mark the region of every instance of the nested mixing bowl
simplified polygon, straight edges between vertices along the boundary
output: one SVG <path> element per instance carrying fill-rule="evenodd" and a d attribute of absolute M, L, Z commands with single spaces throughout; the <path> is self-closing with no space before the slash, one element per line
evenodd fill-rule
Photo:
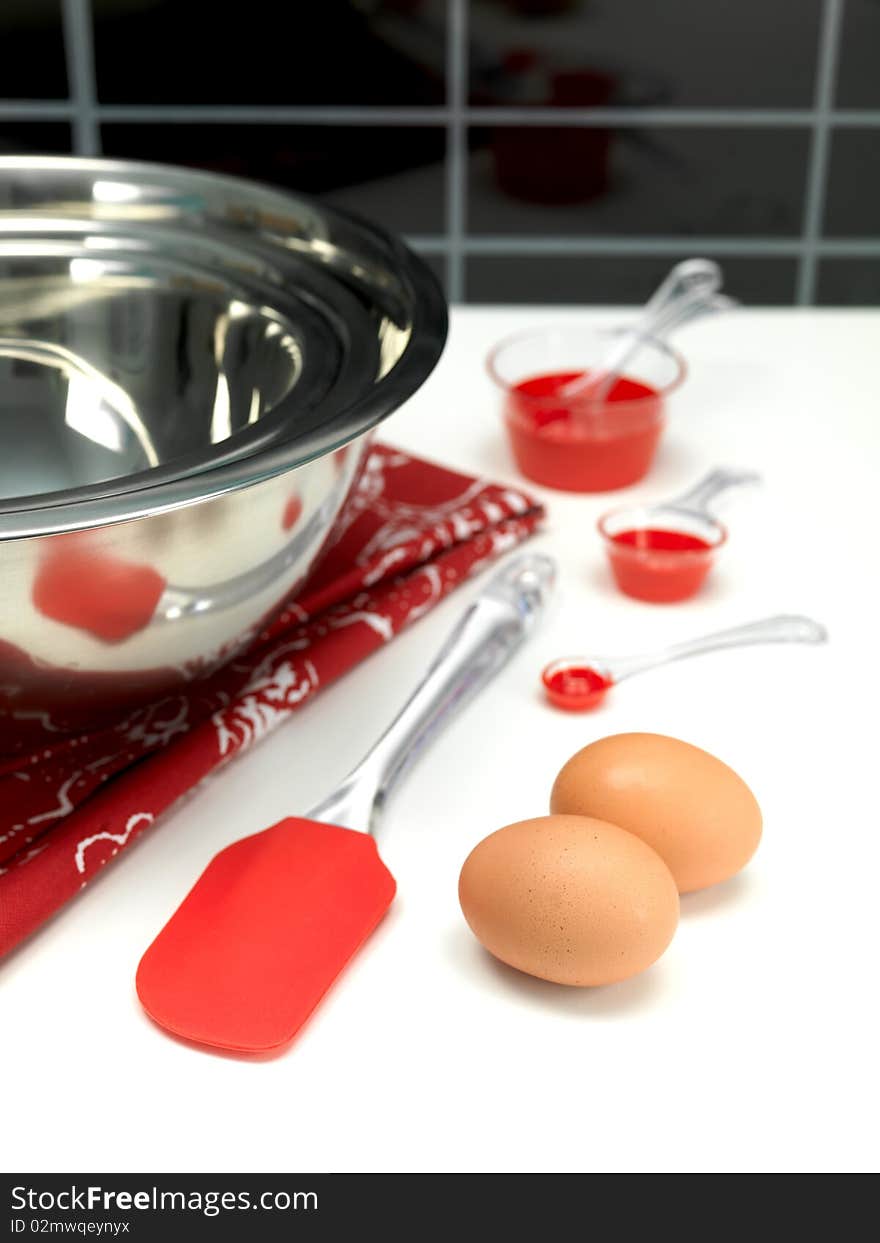
<path fill-rule="evenodd" d="M 156 484 L 215 467 L 322 423 L 346 399 L 339 389 L 363 388 L 370 363 L 345 357 L 327 325 L 279 288 L 267 299 L 265 279 L 246 269 L 236 251 L 200 240 L 197 245 L 155 243 L 133 236 L 60 235 L 32 236 L 0 219 L 0 506 L 20 512 Z"/>
<path fill-rule="evenodd" d="M 361 465 L 371 430 L 422 383 L 441 353 L 447 327 L 444 300 L 429 270 L 401 244 L 372 227 L 310 202 L 232 179 L 172 169 L 95 161 L 3 158 L 0 169 L 0 752 L 29 747 L 34 737 L 92 726 L 111 714 L 214 670 L 251 640 L 263 621 L 302 583 L 335 525 Z"/>

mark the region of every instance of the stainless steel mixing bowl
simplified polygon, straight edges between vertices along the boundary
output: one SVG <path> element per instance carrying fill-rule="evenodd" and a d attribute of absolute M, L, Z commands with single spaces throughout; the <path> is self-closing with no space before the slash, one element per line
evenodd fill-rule
<path fill-rule="evenodd" d="M 369 358 L 352 367 L 338 346 L 337 335 L 279 288 L 267 306 L 266 283 L 236 266 L 236 252 L 203 243 L 193 248 L 152 247 L 140 239 L 118 237 L 96 251 L 94 236 L 45 238 L 0 232 L 0 497 L 7 511 L 77 502 L 217 466 L 281 437 L 289 438 L 322 421 L 371 384 Z"/>
<path fill-rule="evenodd" d="M 183 478 L 282 442 L 301 456 L 328 449 L 373 425 L 414 391 L 435 362 L 445 334 L 445 308 L 432 275 L 407 249 L 371 226 L 298 198 L 234 179 L 153 165 L 43 157 L 4 157 L 0 163 L 0 392 L 13 395 L 10 379 L 21 377 L 51 436 L 31 436 L 32 444 L 56 443 L 54 470 L 28 472 L 39 492 L 25 497 L 26 480 L 7 457 L 7 483 L 0 479 L 0 514 L 67 504 Z M 248 369 L 235 353 L 243 349 L 251 355 L 289 353 L 288 388 L 279 398 L 277 377 L 267 376 L 268 393 L 239 374 Z M 68 418 L 67 381 L 75 376 L 74 408 L 83 411 L 90 380 L 96 388 L 92 423 L 105 440 L 100 451 L 83 444 L 83 418 Z M 284 314 L 283 339 L 268 328 L 260 340 L 256 325 L 267 309 Z M 19 439 L 15 420 L 0 418 L 0 456 Z M 174 285 L 173 267 L 210 269 L 199 287 L 187 273 Z M 157 437 L 154 445 L 131 433 L 133 419 Z M 106 443 L 109 421 L 115 422 L 117 450 Z M 233 282 L 247 284 L 248 296 L 236 298 Z M 35 382 L 38 367 L 45 368 L 41 394 Z M 65 460 L 72 465 L 67 480 L 57 467 Z M 29 351 L 23 358 L 15 343 L 23 340 Z"/>
<path fill-rule="evenodd" d="M 422 383 L 443 350 L 446 308 L 433 277 L 414 255 L 380 231 L 310 203 L 229 179 L 171 170 L 77 161 L 0 159 L 0 472 L 6 480 L 0 516 L 0 753 L 11 753 L 109 722 L 136 706 L 208 675 L 253 641 L 263 624 L 299 587 L 330 537 L 364 460 L 371 430 Z"/>

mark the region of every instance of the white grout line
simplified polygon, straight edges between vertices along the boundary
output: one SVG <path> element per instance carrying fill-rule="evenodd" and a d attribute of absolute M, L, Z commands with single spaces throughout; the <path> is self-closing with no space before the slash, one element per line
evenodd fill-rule
<path fill-rule="evenodd" d="M 536 255 L 564 255 L 571 254 L 594 255 L 695 255 L 699 254 L 768 256 L 773 257 L 800 256 L 804 244 L 800 238 L 699 237 L 690 235 L 657 237 L 643 236 L 622 237 L 612 236 L 561 236 L 509 237 L 488 235 L 466 237 L 464 247 L 468 254 L 501 255 L 516 253 L 530 253 Z"/>
<path fill-rule="evenodd" d="M 88 0 L 62 0 L 63 31 L 69 82 L 74 151 L 80 156 L 94 156 L 100 154 L 101 147 L 97 108 L 90 4 Z"/>
<path fill-rule="evenodd" d="M 853 238 L 851 239 L 819 239 L 810 247 L 821 257 L 838 257 L 847 258 L 870 257 L 880 257 L 880 238 Z"/>
<path fill-rule="evenodd" d="M 851 110 L 831 109 L 826 115 L 827 122 L 833 127 L 874 128 L 880 126 L 880 112 L 873 110 L 867 110 L 863 111 Z"/>
<path fill-rule="evenodd" d="M 433 235 L 403 234 L 403 240 L 408 246 L 420 253 L 444 255 L 448 252 L 448 242 L 445 235 Z"/>
<path fill-rule="evenodd" d="M 98 109 L 101 121 L 117 122 L 186 124 L 193 123 L 356 125 L 444 126 L 451 121 L 451 110 L 446 107 L 348 107 L 192 105 L 126 105 L 104 104 Z"/>
<path fill-rule="evenodd" d="M 812 128 L 821 118 L 814 108 L 787 110 L 612 108 L 579 109 L 495 108 L 464 107 L 454 113 L 449 107 L 347 107 L 188 105 L 101 105 L 93 102 L 91 110 L 98 121 L 121 123 L 217 124 L 298 124 L 331 125 L 444 126 L 460 116 L 469 126 L 604 127 L 611 125 L 626 128 L 661 126 L 688 128 Z M 47 115 L 69 117 L 76 107 L 66 100 L 27 101 L 0 99 L 0 119 L 40 119 Z M 822 115 L 830 125 L 861 128 L 880 128 L 880 110 L 837 110 Z"/>
<path fill-rule="evenodd" d="M 639 128 L 643 126 L 776 128 L 809 127 L 817 121 L 816 109 L 745 109 L 725 108 L 713 109 L 631 107 L 576 109 L 469 108 L 467 116 L 471 124 L 513 125 L 600 127 L 609 126 Z M 865 127 L 880 127 L 880 109 L 864 110 L 835 110 L 828 114 L 832 124 Z"/>
<path fill-rule="evenodd" d="M 803 249 L 798 271 L 796 302 L 800 305 L 812 305 L 815 301 L 818 267 L 818 244 L 821 239 L 829 166 L 831 125 L 830 120 L 834 99 L 842 26 L 844 0 L 825 0 L 820 25 L 815 95 L 816 122 L 812 134 L 808 165 L 803 220 Z"/>
<path fill-rule="evenodd" d="M 467 179 L 468 174 L 466 117 L 468 84 L 467 18 L 465 0 L 450 0 L 448 11 L 447 44 L 447 144 L 445 168 L 446 186 L 446 231 L 447 239 L 446 292 L 449 302 L 462 302 L 465 295 L 465 260 L 462 246 L 466 228 Z"/>
<path fill-rule="evenodd" d="M 71 120 L 74 114 L 74 105 L 68 100 L 44 101 L 4 101 L 0 102 L 0 118 L 13 121 L 20 120 L 29 121 L 52 120 Z"/>
<path fill-rule="evenodd" d="M 643 126 L 776 128 L 809 127 L 817 121 L 815 109 L 660 108 L 631 106 L 627 107 L 599 107 L 588 109 L 562 108 L 472 108 L 468 110 L 468 120 L 473 124 L 530 126 L 619 127 L 639 128 Z M 834 118 L 845 124 L 880 125 L 880 109 L 862 112 L 841 112 Z"/>
<path fill-rule="evenodd" d="M 459 245 L 466 255 L 526 257 L 579 255 L 588 256 L 616 255 L 632 256 L 711 254 L 758 258 L 800 258 L 804 252 L 804 241 L 799 238 L 726 238 L 685 236 L 679 237 L 598 237 L 490 236 L 483 237 L 465 236 Z M 880 258 L 880 238 L 823 239 L 816 243 L 815 250 L 820 257 L 841 258 Z M 406 235 L 404 241 L 419 253 L 440 255 L 448 253 L 448 243 L 442 235 Z"/>

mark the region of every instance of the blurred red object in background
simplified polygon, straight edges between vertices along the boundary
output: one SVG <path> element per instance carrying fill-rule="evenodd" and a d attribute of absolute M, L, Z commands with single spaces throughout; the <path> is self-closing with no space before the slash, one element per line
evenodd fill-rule
<path fill-rule="evenodd" d="M 609 185 L 609 160 L 612 132 L 605 127 L 563 126 L 513 126 L 494 129 L 492 137 L 492 152 L 497 183 L 504 192 L 523 201 L 548 204 L 573 204 L 587 201 L 604 193 Z M 509 55 L 505 65 L 514 72 L 529 76 L 528 103 L 533 106 L 590 108 L 606 106 L 613 96 L 617 84 L 611 75 L 589 69 L 555 71 L 544 74 L 534 53 L 519 52 Z"/>

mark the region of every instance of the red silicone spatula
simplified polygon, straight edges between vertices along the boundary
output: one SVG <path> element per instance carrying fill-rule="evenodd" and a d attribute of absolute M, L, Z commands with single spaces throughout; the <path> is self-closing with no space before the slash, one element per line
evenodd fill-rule
<path fill-rule="evenodd" d="M 225 848 L 214 859 L 144 955 L 137 971 L 137 992 L 147 1013 L 166 1030 L 201 1044 L 246 1053 L 266 1052 L 284 1045 L 294 1036 L 343 968 L 380 921 L 395 895 L 395 881 L 378 855 L 373 836 L 390 789 L 439 728 L 497 672 L 534 626 L 554 580 L 554 564 L 542 555 L 520 556 L 496 573 L 456 626 L 416 690 L 378 743 L 333 794 L 303 818 L 290 818 Z"/>

